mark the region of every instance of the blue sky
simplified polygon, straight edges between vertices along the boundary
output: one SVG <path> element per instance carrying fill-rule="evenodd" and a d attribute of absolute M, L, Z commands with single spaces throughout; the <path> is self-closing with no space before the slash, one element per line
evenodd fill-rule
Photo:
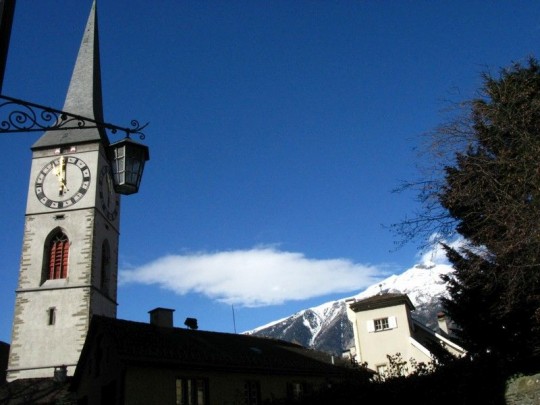
<path fill-rule="evenodd" d="M 147 321 L 147 311 L 159 306 L 175 309 L 175 324 L 182 327 L 185 317 L 197 317 L 200 329 L 230 332 L 247 330 L 332 299 L 353 295 L 385 276 L 403 272 L 420 259 L 415 243 L 395 251 L 396 236 L 386 228 L 416 210 L 414 195 L 391 193 L 403 180 L 417 177 L 417 149 L 422 134 L 444 121 L 447 103 L 471 98 L 481 83 L 480 74 L 540 54 L 540 4 L 536 1 L 256 1 L 100 0 L 98 4 L 105 121 L 127 127 L 132 119 L 150 123 L 145 132 L 151 155 L 139 193 L 122 199 L 121 222 L 119 318 Z M 46 1 L 18 0 L 3 90 L 8 95 L 61 109 L 92 1 Z M 0 340 L 9 342 L 29 179 L 30 147 L 40 134 L 0 135 L 2 154 L 0 191 L 3 211 L 1 223 Z"/>

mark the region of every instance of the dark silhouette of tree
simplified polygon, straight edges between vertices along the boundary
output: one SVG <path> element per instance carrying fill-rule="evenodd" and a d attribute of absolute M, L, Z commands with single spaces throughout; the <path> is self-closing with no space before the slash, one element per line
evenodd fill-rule
<path fill-rule="evenodd" d="M 455 222 L 457 231 L 467 242 L 459 249 L 446 246 L 447 255 L 456 270 L 453 278 L 449 278 L 450 288 L 450 299 L 445 300 L 444 304 L 450 316 L 460 327 L 459 335 L 472 354 L 492 353 L 512 363 L 528 364 L 538 353 L 540 325 L 540 67 L 535 59 L 530 59 L 527 66 L 516 64 L 502 70 L 498 78 L 485 74 L 481 97 L 471 103 L 471 131 L 474 136 L 465 151 L 457 153 L 455 164 L 446 166 L 445 182 L 439 193 L 439 201 Z"/>
<path fill-rule="evenodd" d="M 431 133 L 431 150 L 439 159 L 442 176 L 430 174 L 420 181 L 405 184 L 404 188 L 416 188 L 424 210 L 420 214 L 397 225 L 397 231 L 408 240 L 435 232 L 441 238 L 457 233 L 464 239 L 460 247 L 444 245 L 448 257 L 455 269 L 454 275 L 448 277 L 450 297 L 443 302 L 448 315 L 461 327 L 456 332 L 473 356 L 495 355 L 500 359 L 519 368 L 537 364 L 540 353 L 540 66 L 534 58 L 523 64 L 515 63 L 501 70 L 497 78 L 485 72 L 478 97 L 460 105 L 462 113 Z"/>

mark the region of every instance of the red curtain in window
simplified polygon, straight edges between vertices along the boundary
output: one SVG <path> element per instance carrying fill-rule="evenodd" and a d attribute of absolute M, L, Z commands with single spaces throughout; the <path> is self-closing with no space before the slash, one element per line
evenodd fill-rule
<path fill-rule="evenodd" d="M 60 234 L 53 239 L 50 249 L 49 272 L 49 279 L 59 279 L 67 277 L 68 260 L 69 246 L 69 241 L 64 234 Z"/>

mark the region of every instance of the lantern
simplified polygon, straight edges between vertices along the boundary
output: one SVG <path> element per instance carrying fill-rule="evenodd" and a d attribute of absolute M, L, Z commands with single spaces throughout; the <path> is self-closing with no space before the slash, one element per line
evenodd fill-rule
<path fill-rule="evenodd" d="M 109 146 L 114 187 L 117 193 L 127 195 L 137 193 L 139 188 L 145 163 L 149 158 L 149 151 L 148 147 L 134 141 L 128 137 L 122 140 L 114 143 Z"/>

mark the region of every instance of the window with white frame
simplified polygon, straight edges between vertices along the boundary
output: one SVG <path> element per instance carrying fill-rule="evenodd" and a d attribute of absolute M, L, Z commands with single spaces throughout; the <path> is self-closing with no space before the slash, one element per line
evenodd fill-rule
<path fill-rule="evenodd" d="M 389 317 L 385 317 L 373 319 L 367 321 L 367 328 L 368 332 L 378 332 L 392 329 L 397 328 L 397 321 L 395 316 L 391 316 Z"/>
<path fill-rule="evenodd" d="M 374 322 L 375 331 L 379 331 L 387 329 L 389 329 L 389 322 L 387 317 L 385 318 L 375 319 Z"/>

